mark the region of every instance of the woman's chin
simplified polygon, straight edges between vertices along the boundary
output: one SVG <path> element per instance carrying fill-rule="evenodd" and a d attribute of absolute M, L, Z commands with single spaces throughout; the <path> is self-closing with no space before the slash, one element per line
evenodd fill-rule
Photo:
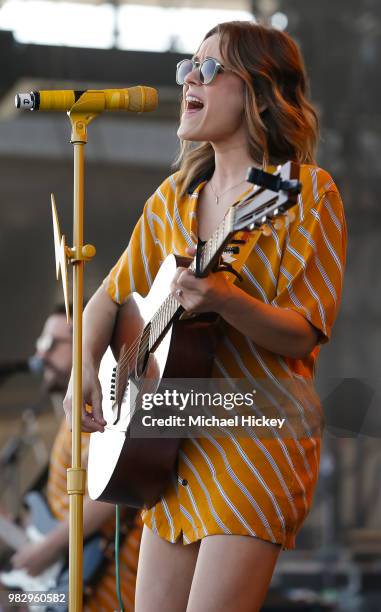
<path fill-rule="evenodd" d="M 179 139 L 187 141 L 194 141 L 198 140 L 197 135 L 197 130 L 193 129 L 191 129 L 187 126 L 180 125 L 180 126 L 177 132 L 177 135 Z"/>
<path fill-rule="evenodd" d="M 180 127 L 177 132 L 178 138 L 184 141 L 199 142 L 204 142 L 210 140 L 205 130 L 183 129 Z"/>

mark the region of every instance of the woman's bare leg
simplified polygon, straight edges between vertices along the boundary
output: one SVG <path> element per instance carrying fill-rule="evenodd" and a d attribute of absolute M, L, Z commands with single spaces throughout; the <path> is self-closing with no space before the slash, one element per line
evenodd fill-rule
<path fill-rule="evenodd" d="M 140 549 L 137 577 L 135 603 L 135 612 L 186 612 L 187 604 L 198 553 L 200 542 L 184 546 L 182 542 L 170 543 L 156 535 L 146 526 L 144 526 Z"/>
<path fill-rule="evenodd" d="M 185 612 L 258 612 L 266 595 L 281 546 L 250 536 L 228 535 L 213 535 L 202 539 L 191 588 L 188 605 Z"/>

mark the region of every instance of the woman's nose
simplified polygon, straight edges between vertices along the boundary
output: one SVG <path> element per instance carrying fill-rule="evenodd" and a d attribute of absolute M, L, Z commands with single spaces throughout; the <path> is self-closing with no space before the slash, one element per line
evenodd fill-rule
<path fill-rule="evenodd" d="M 188 84 L 193 83 L 200 84 L 199 73 L 199 68 L 195 66 L 190 71 L 185 77 L 184 80 L 184 84 Z"/>

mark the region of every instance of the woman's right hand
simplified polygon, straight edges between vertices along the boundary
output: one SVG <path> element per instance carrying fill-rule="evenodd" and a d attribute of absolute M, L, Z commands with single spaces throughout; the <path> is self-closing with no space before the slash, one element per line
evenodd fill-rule
<path fill-rule="evenodd" d="M 98 431 L 103 432 L 107 421 L 103 418 L 102 405 L 102 393 L 97 370 L 94 366 L 88 365 L 83 367 L 82 378 L 82 390 L 83 398 L 81 412 L 81 427 L 82 431 L 91 433 Z M 73 384 L 73 371 L 72 373 L 66 395 L 63 402 L 64 409 L 68 426 L 71 431 L 72 427 Z"/>

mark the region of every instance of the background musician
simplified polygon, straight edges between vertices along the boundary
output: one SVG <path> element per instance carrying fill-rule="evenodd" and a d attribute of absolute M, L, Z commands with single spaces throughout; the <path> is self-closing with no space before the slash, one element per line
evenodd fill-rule
<path fill-rule="evenodd" d="M 67 552 L 69 543 L 69 528 L 68 524 L 69 502 L 66 486 L 66 471 L 71 465 L 71 434 L 63 418 L 54 442 L 50 462 L 47 489 L 47 498 L 51 511 L 60 522 L 59 526 L 48 534 L 42 541 L 30 544 L 24 547 L 12 557 L 13 568 L 24 568 L 31 576 L 36 576 Z M 62 399 L 69 380 L 72 362 L 72 328 L 67 323 L 64 307 L 59 306 L 46 320 L 41 335 L 36 342 L 37 354 L 43 361 L 43 382 L 55 402 L 59 404 L 59 410 L 62 410 Z M 120 549 L 120 571 L 121 593 L 125 610 L 134 610 L 135 583 L 142 526 L 139 514 L 130 511 L 128 515 L 122 513 L 122 533 L 128 525 L 128 533 L 124 536 Z M 108 559 L 102 566 L 98 581 L 89 591 L 84 606 L 84 610 L 98 612 L 119 609 L 115 586 L 115 563 L 112 552 L 108 551 Z M 101 533 L 111 549 L 114 538 L 115 517 L 115 507 L 110 504 L 94 501 L 86 497 L 84 501 L 84 534 L 85 538 L 97 532 Z M 82 463 L 86 466 L 89 436 L 85 433 L 82 437 Z"/>

